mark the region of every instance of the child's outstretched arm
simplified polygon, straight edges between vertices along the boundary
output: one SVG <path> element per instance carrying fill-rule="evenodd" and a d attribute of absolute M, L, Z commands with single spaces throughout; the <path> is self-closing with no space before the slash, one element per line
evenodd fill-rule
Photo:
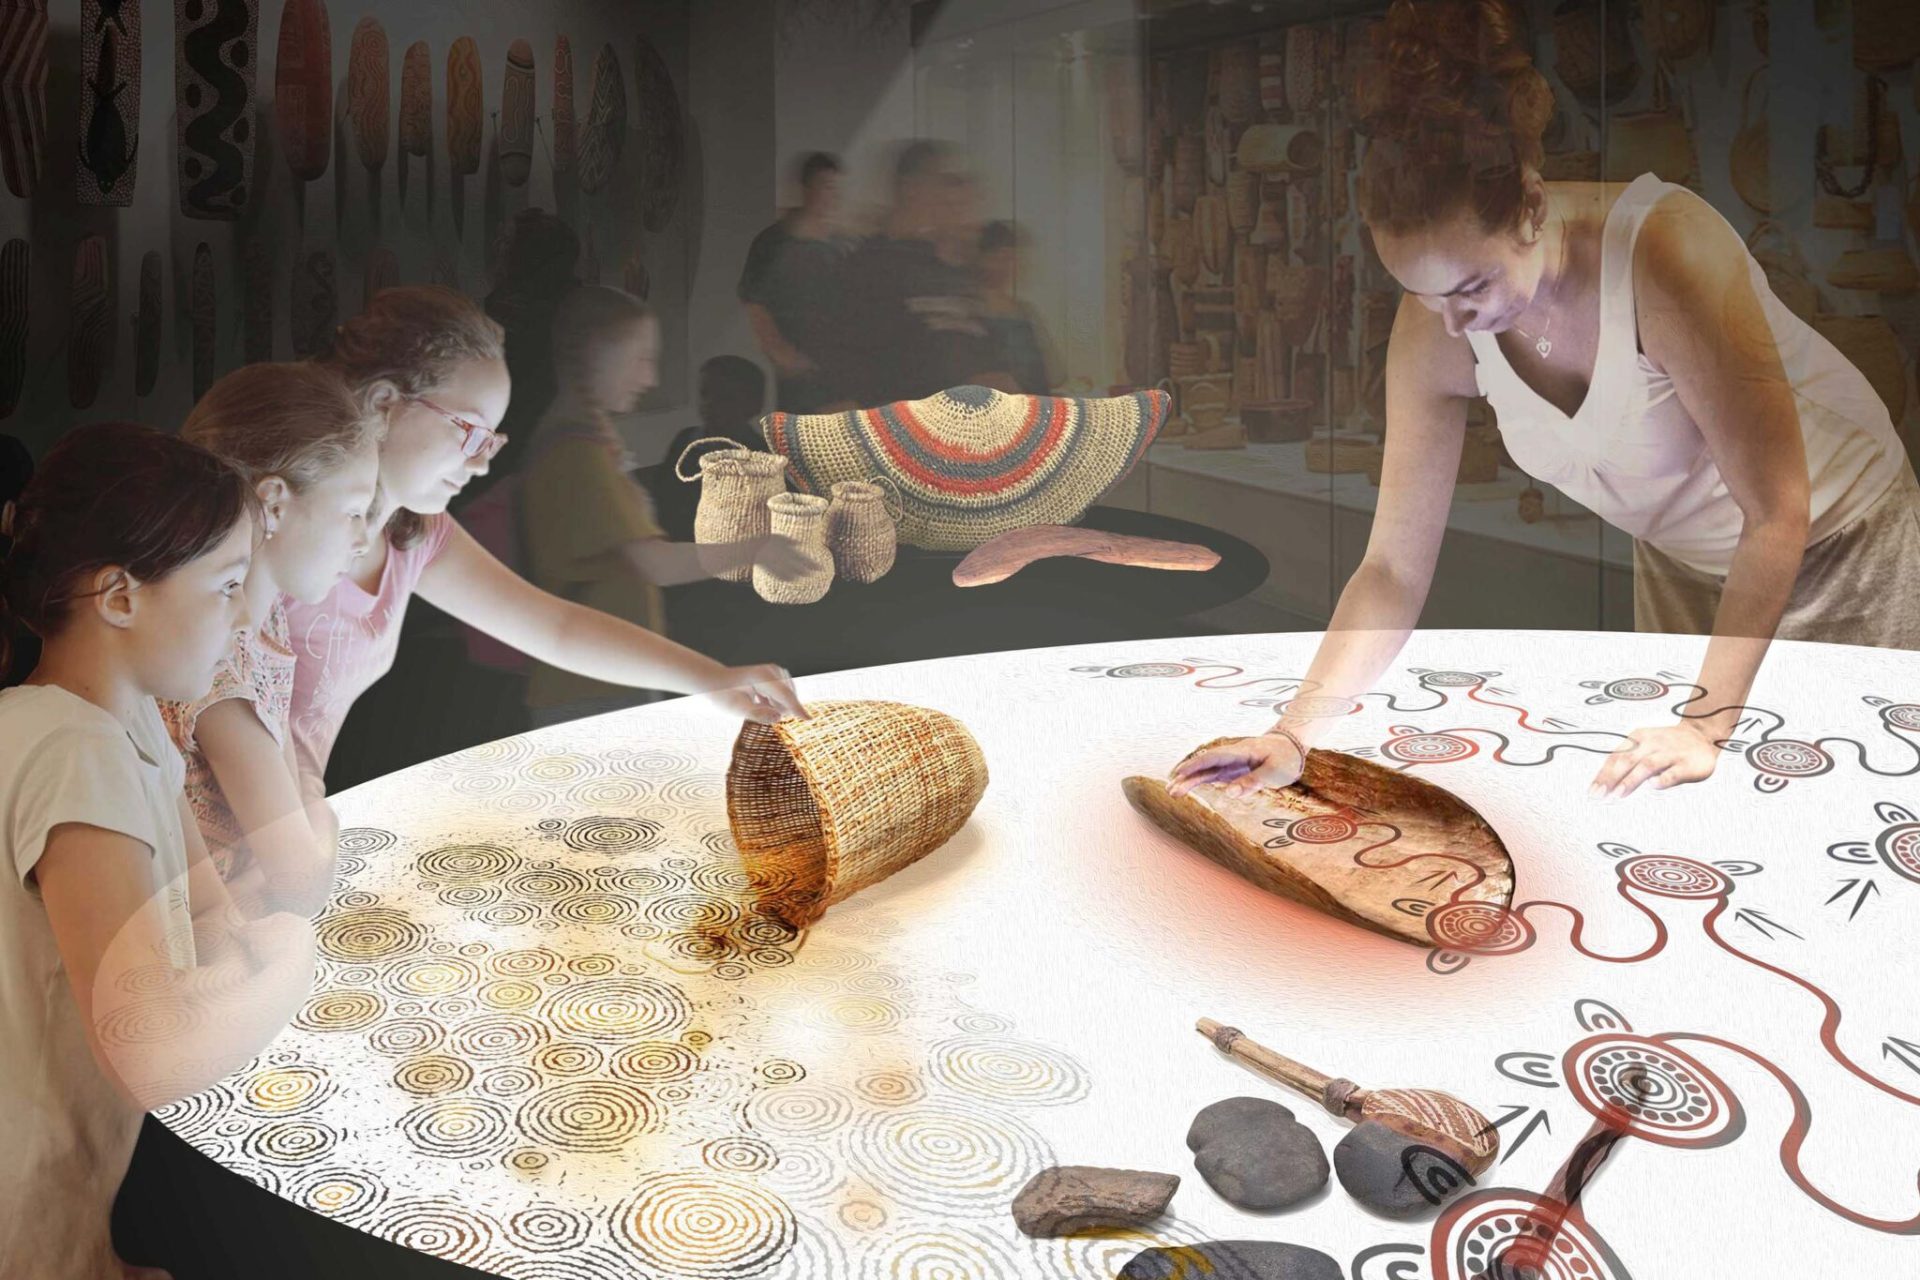
<path fill-rule="evenodd" d="M 298 916 L 281 912 L 248 922 L 228 905 L 203 914 L 191 932 L 216 953 L 194 968 L 176 969 L 171 960 L 182 940 L 169 934 L 168 896 L 188 893 L 188 878 L 155 888 L 150 847 L 134 837 L 80 823 L 64 823 L 52 829 L 34 871 L 68 979 L 97 1061 L 136 1106 L 149 1111 L 199 1092 L 246 1064 L 284 1028 L 310 992 L 315 967 L 312 925 Z"/>
<path fill-rule="evenodd" d="M 203 710 L 195 727 L 195 737 L 263 873 L 267 907 L 312 917 L 322 908 L 331 892 L 336 866 L 334 839 L 324 830 L 316 830 L 286 749 L 276 742 L 247 700 L 231 697 Z"/>

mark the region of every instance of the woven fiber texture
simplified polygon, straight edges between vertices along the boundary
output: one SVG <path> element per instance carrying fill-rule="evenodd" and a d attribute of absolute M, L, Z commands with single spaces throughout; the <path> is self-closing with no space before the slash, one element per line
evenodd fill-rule
<path fill-rule="evenodd" d="M 770 414 L 759 425 L 770 447 L 790 460 L 796 490 L 824 496 L 839 481 L 885 478 L 899 490 L 901 510 L 898 540 L 922 549 L 967 551 L 1004 532 L 1036 524 L 1072 524 L 1138 462 L 1166 418 L 1170 396 L 1157 390 L 1117 397 L 1081 399 L 1012 395 L 965 385 L 925 399 L 836 414 L 810 415 Z"/>
<path fill-rule="evenodd" d="M 767 506 L 768 499 L 785 491 L 785 460 L 777 455 L 739 448 L 711 451 L 699 459 L 699 477 L 702 487 L 694 524 L 695 542 L 702 545 L 745 542 L 771 533 L 771 516 Z M 752 575 L 751 566 L 744 565 L 717 575 L 727 581 L 744 582 Z M 686 455 L 685 450 L 676 462 L 676 475 L 684 482 L 694 480 L 680 469 Z M 703 441 L 690 442 L 688 450 Z"/>
<path fill-rule="evenodd" d="M 881 579 L 893 566 L 897 549 L 897 533 L 893 515 L 889 512 L 881 485 L 859 481 L 843 481 L 833 485 L 828 517 L 828 542 L 837 576 L 854 583 L 867 584 Z"/>
<path fill-rule="evenodd" d="M 831 587 L 834 574 L 834 559 L 827 546 L 828 501 L 820 497 L 802 494 L 778 493 L 767 499 L 771 534 L 789 539 L 797 550 L 811 565 L 799 576 L 783 581 L 757 562 L 751 570 L 755 591 L 770 604 L 808 604 L 821 599 Z"/>
<path fill-rule="evenodd" d="M 744 725 L 734 745 L 726 786 L 729 825 L 763 908 L 798 927 L 810 926 L 832 906 L 881 881 L 946 843 L 967 822 L 989 781 L 985 761 L 972 735 L 956 720 L 938 711 L 884 701 L 826 701 L 809 706 L 810 719 Z"/>

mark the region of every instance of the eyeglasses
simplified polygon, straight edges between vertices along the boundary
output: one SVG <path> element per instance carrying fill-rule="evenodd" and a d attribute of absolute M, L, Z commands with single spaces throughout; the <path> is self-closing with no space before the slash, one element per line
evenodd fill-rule
<path fill-rule="evenodd" d="M 507 437 L 496 430 L 453 413 L 423 396 L 413 396 L 408 398 L 421 404 L 444 417 L 462 433 L 461 450 L 464 457 L 486 460 L 496 456 L 507 442 Z"/>

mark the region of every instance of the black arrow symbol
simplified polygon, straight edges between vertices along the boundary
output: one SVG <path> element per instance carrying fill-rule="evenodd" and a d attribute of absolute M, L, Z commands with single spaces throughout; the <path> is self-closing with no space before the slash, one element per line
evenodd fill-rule
<path fill-rule="evenodd" d="M 1501 1164 L 1518 1152 L 1536 1129 L 1544 1127 L 1547 1132 L 1551 1133 L 1550 1118 L 1544 1110 L 1537 1110 L 1524 1126 L 1518 1138 L 1507 1148 L 1501 1159 Z M 1510 1105 L 1500 1118 L 1490 1122 L 1490 1128 L 1496 1131 L 1529 1110 L 1526 1105 Z"/>
<path fill-rule="evenodd" d="M 1870 879 L 1855 878 L 1844 881 L 1840 889 L 1828 899 L 1824 905 L 1830 905 L 1853 889 L 1856 885 L 1861 886 L 1848 916 L 1850 922 L 1854 919 L 1871 894 L 1879 892 L 1876 882 Z"/>
<path fill-rule="evenodd" d="M 1890 1037 L 1883 1045 L 1883 1056 L 1892 1057 L 1911 1070 L 1920 1073 L 1920 1045 L 1894 1037 Z"/>
<path fill-rule="evenodd" d="M 1771 940 L 1775 935 L 1768 930 L 1777 929 L 1783 932 L 1804 940 L 1803 936 L 1783 924 L 1773 920 L 1757 910 L 1747 908 L 1736 911 L 1736 919 L 1747 924 L 1765 937 Z"/>
<path fill-rule="evenodd" d="M 1431 886 L 1438 888 L 1454 878 L 1457 873 L 1450 870 L 1444 870 L 1417 882 L 1421 886 Z"/>

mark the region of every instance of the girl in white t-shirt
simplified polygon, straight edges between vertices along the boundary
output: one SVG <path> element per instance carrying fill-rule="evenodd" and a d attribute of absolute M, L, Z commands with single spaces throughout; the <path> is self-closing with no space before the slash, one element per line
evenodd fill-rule
<path fill-rule="evenodd" d="M 76 429 L 55 446 L 8 515 L 10 543 L 0 574 L 0 647 L 19 625 L 41 638 L 42 655 L 23 685 L 0 691 L 0 840 L 9 872 L 0 888 L 0 1107 L 8 1118 L 5 1160 L 0 1160 L 0 1275 L 108 1280 L 165 1274 L 123 1263 L 111 1247 L 110 1213 L 145 1111 L 197 1093 L 247 1063 L 283 1028 L 312 985 L 314 938 L 307 920 L 285 913 L 250 920 L 237 911 L 212 867 L 182 795 L 183 765 L 161 722 L 155 698 L 198 699 L 245 623 L 244 581 L 254 542 L 253 500 L 242 477 L 210 453 L 142 426 L 106 424 Z"/>

